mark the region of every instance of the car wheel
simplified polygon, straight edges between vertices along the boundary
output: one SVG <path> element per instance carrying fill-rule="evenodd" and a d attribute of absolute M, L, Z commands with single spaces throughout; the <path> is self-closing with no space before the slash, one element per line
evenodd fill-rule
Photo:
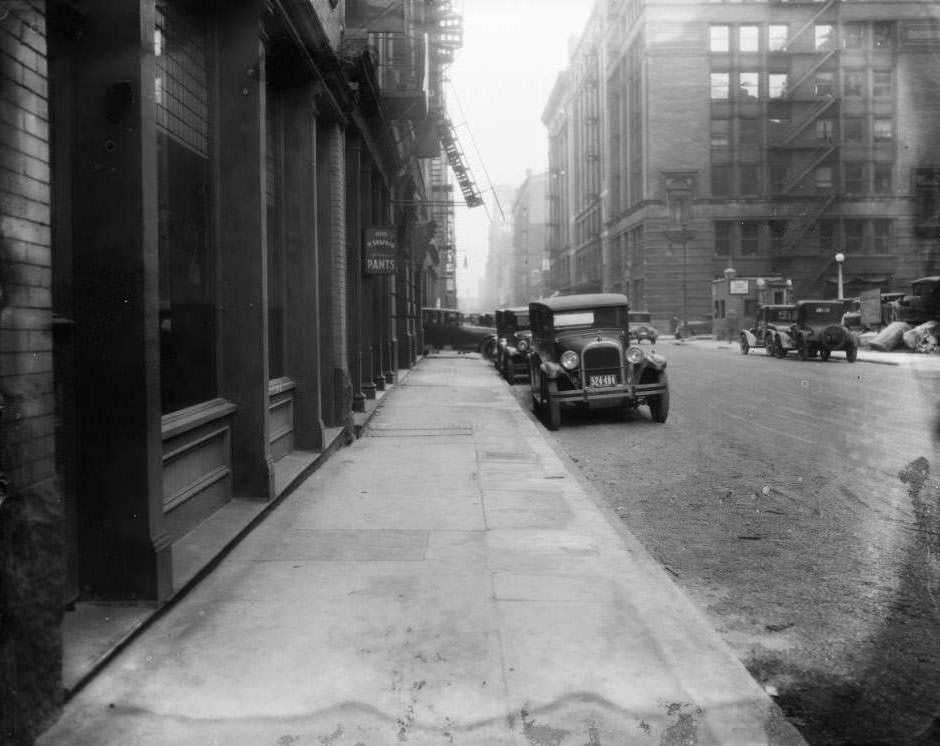
<path fill-rule="evenodd" d="M 823 362 L 827 361 L 830 357 L 831 353 L 831 348 L 824 347 L 819 349 L 819 357 Z"/>
<path fill-rule="evenodd" d="M 541 388 L 542 396 L 542 408 L 544 421 L 547 428 L 554 431 L 559 429 L 561 417 L 560 412 L 560 402 L 551 395 L 557 392 L 557 382 L 553 380 L 549 381 L 543 379 Z"/>
<path fill-rule="evenodd" d="M 742 355 L 747 355 L 750 349 L 750 346 L 746 337 L 743 334 L 740 338 L 740 350 Z"/>
<path fill-rule="evenodd" d="M 846 359 L 849 363 L 853 363 L 857 360 L 858 348 L 854 346 L 846 348 Z"/>
<path fill-rule="evenodd" d="M 805 339 L 800 339 L 797 343 L 797 350 L 800 360 L 804 361 L 808 359 L 809 355 L 809 346 Z"/>
<path fill-rule="evenodd" d="M 765 353 L 770 356 L 773 356 L 775 352 L 775 342 L 773 336 L 770 334 L 766 334 L 764 341 Z"/>
<path fill-rule="evenodd" d="M 665 373 L 661 373 L 660 382 L 666 385 L 666 389 L 662 394 L 649 398 L 648 403 L 650 410 L 652 422 L 661 423 L 666 422 L 668 416 L 670 403 L 669 396 L 668 380 Z"/>
<path fill-rule="evenodd" d="M 775 341 L 775 356 L 779 359 L 783 359 L 787 356 L 787 351 L 782 342 L 778 337 Z"/>

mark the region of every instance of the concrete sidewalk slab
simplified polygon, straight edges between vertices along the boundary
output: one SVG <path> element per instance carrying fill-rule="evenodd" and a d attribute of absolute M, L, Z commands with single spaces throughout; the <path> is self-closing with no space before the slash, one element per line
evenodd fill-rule
<path fill-rule="evenodd" d="M 39 740 L 40 746 L 217 744 L 369 746 L 442 744 L 566 746 L 640 744 L 803 744 L 801 738 L 674 582 L 609 511 L 531 416 L 520 408 L 491 366 L 473 355 L 425 358 L 383 401 L 358 441 L 337 453 L 262 522 L 186 597 L 140 636 L 69 704 L 60 722 Z"/>

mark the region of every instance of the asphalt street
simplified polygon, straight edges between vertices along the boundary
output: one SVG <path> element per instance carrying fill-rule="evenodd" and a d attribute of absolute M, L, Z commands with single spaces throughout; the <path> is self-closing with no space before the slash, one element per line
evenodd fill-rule
<path fill-rule="evenodd" d="M 670 340 L 656 346 L 668 358 L 672 409 L 666 425 L 650 423 L 648 411 L 568 413 L 554 438 L 604 496 L 629 528 L 701 606 L 732 648 L 812 744 L 937 744 L 937 714 L 940 710 L 940 602 L 938 452 L 937 432 L 940 370 L 935 357 L 902 367 L 848 362 L 837 352 L 828 362 L 773 359 L 759 350 L 743 357 L 732 345 L 676 344 Z M 521 406 L 530 407 L 527 384 L 512 387 Z"/>

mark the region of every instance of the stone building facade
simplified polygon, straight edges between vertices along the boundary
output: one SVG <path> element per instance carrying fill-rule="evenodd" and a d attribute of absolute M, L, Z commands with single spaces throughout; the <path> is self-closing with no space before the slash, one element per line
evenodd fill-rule
<path fill-rule="evenodd" d="M 439 262 L 421 236 L 443 153 L 435 132 L 444 101 L 428 94 L 455 50 L 453 10 L 444 0 L 321 0 L 194 2 L 187 0 L 0 0 L 0 113 L 4 122 L 0 151 L 0 393 L 3 407 L 0 431 L 0 719 L 3 743 L 29 744 L 75 682 L 63 678 L 62 628 L 95 604 L 157 609 L 181 593 L 193 578 L 192 535 L 208 525 L 242 523 L 291 490 L 323 454 L 354 435 L 353 416 L 415 361 L 422 344 L 418 310 Z M 365 240 L 369 229 L 384 229 L 394 236 L 393 251 L 376 263 Z"/>
<path fill-rule="evenodd" d="M 791 278 L 797 298 L 836 296 L 836 254 L 843 254 L 848 296 L 866 289 L 905 290 L 915 278 L 940 270 L 937 220 L 938 146 L 936 66 L 940 55 L 940 16 L 934 3 L 909 0 L 898 2 L 671 2 L 656 0 L 606 0 L 598 3 L 542 114 L 549 134 L 552 275 L 554 287 L 562 292 L 597 288 L 627 292 L 634 307 L 648 309 L 661 327 L 680 312 L 697 319 L 711 315 L 710 282 L 731 266 L 742 276 Z"/>

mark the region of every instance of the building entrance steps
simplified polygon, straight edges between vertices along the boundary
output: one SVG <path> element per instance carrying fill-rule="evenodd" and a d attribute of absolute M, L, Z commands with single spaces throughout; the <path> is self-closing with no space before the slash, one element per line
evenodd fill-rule
<path fill-rule="evenodd" d="M 63 717 L 39 741 L 40 746 L 286 743 L 379 746 L 391 743 L 568 746 L 645 743 L 804 744 L 800 736 L 677 585 L 608 509 L 535 420 L 519 406 L 492 366 L 474 354 L 424 357 L 381 402 L 355 443 L 340 450 L 278 506 L 178 603 L 141 634 L 68 703 Z"/>

